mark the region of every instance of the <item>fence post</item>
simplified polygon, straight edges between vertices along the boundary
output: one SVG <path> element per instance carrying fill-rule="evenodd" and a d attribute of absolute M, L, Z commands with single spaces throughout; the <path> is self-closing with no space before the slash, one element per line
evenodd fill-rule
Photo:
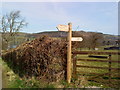
<path fill-rule="evenodd" d="M 111 79 L 111 56 L 110 54 L 108 58 L 109 60 L 109 85 L 110 87 Z"/>
<path fill-rule="evenodd" d="M 76 73 L 77 75 L 76 70 L 76 61 L 75 56 L 77 55 L 74 55 L 73 60 L 73 78 L 76 78 Z"/>

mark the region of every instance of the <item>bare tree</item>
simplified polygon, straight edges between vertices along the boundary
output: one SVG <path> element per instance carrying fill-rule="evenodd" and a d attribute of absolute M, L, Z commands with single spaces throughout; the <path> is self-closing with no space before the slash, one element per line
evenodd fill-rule
<path fill-rule="evenodd" d="M 20 12 L 21 11 L 11 11 L 10 13 L 3 16 L 2 15 L 1 22 L 1 28 L 2 36 L 2 40 L 5 45 L 6 43 L 8 47 L 9 42 L 14 39 L 14 37 L 17 33 L 18 32 L 25 26 L 27 25 L 27 24 L 23 18 L 21 17 Z"/>
<path fill-rule="evenodd" d="M 75 42 L 77 41 L 73 42 L 72 43 L 72 47 L 74 50 L 79 48 L 80 49 L 86 47 L 85 41 L 86 39 L 80 32 L 82 31 L 73 31 L 72 34 L 73 37 L 82 37 L 83 39 L 83 41 L 81 42 Z"/>
<path fill-rule="evenodd" d="M 100 33 L 91 32 L 89 37 L 91 38 L 89 38 L 90 48 L 94 49 L 98 46 L 102 45 L 102 43 L 104 39 L 103 40 L 103 35 L 104 34 Z"/>
<path fill-rule="evenodd" d="M 76 37 L 82 37 L 83 39 L 83 41 L 81 42 L 72 42 L 72 47 L 73 49 L 80 48 L 80 49 L 84 48 L 88 48 L 90 51 L 90 49 L 94 49 L 99 46 L 103 45 L 104 37 L 103 39 L 103 34 L 101 33 L 91 32 L 79 31 L 75 31 L 71 34 L 74 34 L 71 36 Z"/>

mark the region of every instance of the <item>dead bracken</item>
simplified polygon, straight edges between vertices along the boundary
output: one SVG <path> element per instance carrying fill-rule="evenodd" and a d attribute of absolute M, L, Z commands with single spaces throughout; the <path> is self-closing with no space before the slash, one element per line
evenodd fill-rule
<path fill-rule="evenodd" d="M 12 63 L 11 68 L 13 68 L 14 72 L 18 73 L 20 76 L 24 76 L 28 77 L 35 76 L 39 78 L 44 79 L 50 82 L 55 81 L 57 81 L 65 79 L 66 75 L 66 66 L 67 52 L 66 54 L 67 48 L 67 44 L 65 39 L 59 39 L 51 38 L 46 36 L 42 36 L 42 37 L 36 39 L 22 44 L 23 45 L 20 45 L 16 48 L 8 51 L 8 52 L 2 54 L 2 59 L 8 63 Z"/>

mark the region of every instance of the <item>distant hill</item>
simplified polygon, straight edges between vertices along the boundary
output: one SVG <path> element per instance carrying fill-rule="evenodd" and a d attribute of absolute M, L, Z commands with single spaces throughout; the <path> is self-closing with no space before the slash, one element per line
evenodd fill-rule
<path fill-rule="evenodd" d="M 52 37 L 67 37 L 67 32 L 59 31 L 50 31 L 48 32 L 43 32 L 39 33 L 27 34 L 28 37 L 35 37 L 35 38 L 40 36 L 45 35 Z M 117 35 L 103 34 L 103 36 L 105 39 L 106 40 L 116 40 L 120 38 L 120 36 L 118 37 Z M 91 33 L 93 32 L 78 31 L 76 32 L 79 34 L 85 36 L 87 36 Z M 94 32 L 97 33 L 99 32 Z M 74 34 L 74 31 L 73 32 Z M 102 34 L 102 33 L 101 32 L 101 34 Z"/>
<path fill-rule="evenodd" d="M 20 32 L 16 35 L 16 42 L 19 44 L 24 42 L 28 40 L 32 40 L 41 36 L 45 35 L 51 37 L 59 38 L 63 37 L 66 38 L 67 36 L 67 32 L 61 31 L 48 31 L 50 32 L 45 32 L 35 33 L 31 33 L 33 34 Z M 110 42 L 108 43 L 114 45 L 119 38 L 120 41 L 120 36 L 115 35 L 105 34 L 99 32 L 100 33 L 98 34 L 102 34 L 105 42 L 106 43 Z M 89 39 L 92 32 L 93 33 L 98 33 L 98 32 L 93 32 L 79 31 L 76 32 L 76 31 L 71 32 L 74 34 L 71 36 L 75 36 L 75 32 L 79 38 L 79 36 L 82 36 Z"/>
<path fill-rule="evenodd" d="M 33 33 L 32 34 L 28 33 L 18 32 L 17 35 L 19 37 L 34 38 L 35 38 L 45 35 L 51 37 L 67 37 L 67 32 L 61 31 L 51 31 L 47 32 Z M 103 36 L 105 40 L 108 40 L 113 41 L 111 40 L 116 40 L 120 39 L 120 36 L 116 35 L 104 34 L 103 35 Z M 78 34 L 84 36 L 88 37 L 91 32 L 92 34 L 92 32 L 78 31 L 77 32 Z M 74 37 L 74 32 L 76 31 L 73 31 L 73 35 Z M 97 33 L 99 32 L 94 32 Z M 1 32 L 0 31 L 0 33 L 1 33 Z M 102 33 L 101 32 L 101 34 L 102 34 Z"/>
<path fill-rule="evenodd" d="M 67 37 L 67 32 L 61 31 L 50 31 L 48 32 L 43 32 L 30 34 L 26 35 L 29 37 L 36 37 L 34 38 L 39 37 L 43 35 L 46 35 L 52 37 Z M 88 34 L 92 32 L 79 31 L 76 32 L 80 35 L 86 36 L 90 35 Z M 75 35 L 73 33 L 76 31 L 72 31 L 73 36 Z"/>
<path fill-rule="evenodd" d="M 91 32 L 81 31 L 77 31 L 78 36 L 82 36 L 87 38 L 91 38 L 89 37 L 91 33 L 98 33 L 103 35 L 103 37 L 105 44 L 108 44 L 115 45 L 117 40 L 120 40 L 120 36 L 115 35 L 105 34 L 98 32 Z M 48 32 L 41 32 L 39 33 L 27 34 L 28 39 L 29 38 L 35 38 L 45 35 L 52 37 L 57 37 L 55 38 L 61 37 L 65 37 L 63 38 L 67 37 L 67 32 L 59 31 L 50 31 Z M 71 36 L 74 36 L 75 32 L 76 31 L 71 32 L 74 34 Z"/>
<path fill-rule="evenodd" d="M 47 32 L 35 33 L 26 35 L 29 37 L 33 37 L 36 38 L 41 36 L 46 35 L 50 37 L 66 37 L 67 36 L 67 32 L 59 31 L 49 31 L 51 32 Z"/>
<path fill-rule="evenodd" d="M 104 38 L 105 38 L 109 40 L 115 40 L 120 39 L 120 36 L 116 35 L 104 34 Z"/>

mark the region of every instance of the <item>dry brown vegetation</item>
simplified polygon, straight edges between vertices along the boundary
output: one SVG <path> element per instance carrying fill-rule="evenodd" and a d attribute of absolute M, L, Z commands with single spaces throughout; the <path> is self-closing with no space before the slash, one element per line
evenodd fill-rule
<path fill-rule="evenodd" d="M 58 39 L 57 40 L 49 37 L 43 36 L 45 37 L 41 37 L 29 42 L 23 44 L 14 49 L 11 50 L 7 52 L 2 55 L 3 60 L 4 60 L 8 63 L 12 63 L 12 67 L 14 71 L 15 72 L 19 74 L 20 76 L 24 76 L 28 77 L 35 76 L 39 78 L 39 79 L 41 78 L 47 80 L 48 82 L 57 81 L 62 80 L 60 79 L 65 79 L 66 69 L 66 45 L 66 40 Z"/>

